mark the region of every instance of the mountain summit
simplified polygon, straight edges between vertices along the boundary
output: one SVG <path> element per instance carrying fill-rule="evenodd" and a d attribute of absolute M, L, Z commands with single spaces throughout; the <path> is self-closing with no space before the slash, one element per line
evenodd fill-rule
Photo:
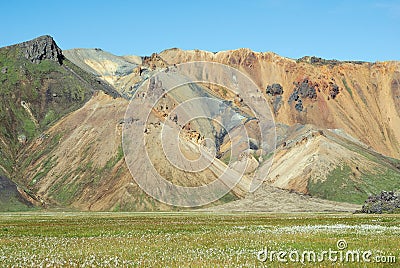
<path fill-rule="evenodd" d="M 52 60 L 62 64 L 63 59 L 64 57 L 61 50 L 57 45 L 52 37 L 48 35 L 44 35 L 29 41 L 21 43 L 18 45 L 25 58 L 32 62 L 37 64 L 46 59 Z"/>

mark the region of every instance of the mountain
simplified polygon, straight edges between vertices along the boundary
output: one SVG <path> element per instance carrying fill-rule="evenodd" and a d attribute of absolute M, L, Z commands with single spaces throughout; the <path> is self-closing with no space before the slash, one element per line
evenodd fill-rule
<path fill-rule="evenodd" d="M 97 48 L 94 49 L 73 49 L 64 51 L 65 56 L 72 62 L 84 70 L 111 84 L 124 98 L 130 99 L 133 95 L 132 95 L 142 83 L 162 68 L 169 65 L 154 52 L 150 57 L 141 57 L 133 55 L 117 56 Z"/>
<path fill-rule="evenodd" d="M 191 61 L 209 61 L 222 63 L 235 67 L 249 76 L 264 92 L 273 109 L 276 121 L 282 126 L 281 130 L 280 145 L 276 152 L 273 165 L 268 182 L 274 186 L 331 200 L 361 203 L 370 194 L 378 192 L 380 188 L 399 188 L 399 162 L 394 159 L 400 156 L 399 141 L 400 89 L 399 84 L 400 64 L 396 62 L 371 63 L 363 62 L 342 62 L 311 57 L 306 57 L 296 60 L 281 57 L 273 53 L 259 53 L 246 49 L 213 53 L 199 50 L 185 51 L 178 49 L 170 49 L 147 58 L 140 67 L 146 71 Z M 126 80 L 137 81 L 139 73 L 133 72 L 125 75 Z M 338 191 L 332 192 L 337 185 L 341 185 Z M 135 83 L 130 86 L 135 91 Z"/>
<path fill-rule="evenodd" d="M 145 195 L 134 182 L 125 164 L 121 143 L 123 120 L 128 101 L 122 98 L 114 98 L 98 91 L 93 96 L 83 107 L 69 114 L 50 127 L 45 133 L 46 138 L 28 145 L 21 151 L 21 156 L 27 154 L 30 158 L 22 157 L 17 159 L 17 164 L 23 168 L 23 184 L 28 186 L 48 207 L 70 207 L 81 210 L 116 210 L 120 207 L 126 210 L 132 209 L 141 210 L 151 209 L 153 200 Z"/>
<path fill-rule="evenodd" d="M 50 36 L 43 36 L 30 41 L 0 49 L 0 97 L 0 140 L 2 145 L 0 151 L 0 174 L 11 179 L 28 192 L 28 185 L 20 184 L 24 179 L 22 176 L 25 166 L 19 166 L 16 161 L 19 156 L 28 159 L 34 152 L 21 156 L 21 153 L 27 145 L 47 138 L 44 131 L 57 122 L 60 118 L 81 107 L 89 100 L 95 91 L 101 90 L 115 96 L 119 95 L 113 88 L 102 81 L 78 68 L 64 57 L 61 50 Z M 28 167 L 30 162 L 26 161 Z"/>
<path fill-rule="evenodd" d="M 258 153 L 260 133 L 253 132 L 255 121 L 247 106 L 238 102 L 236 95 L 219 87 L 207 85 L 186 86 L 169 93 L 151 113 L 147 136 L 147 148 L 157 171 L 175 184 L 187 186 L 197 186 L 206 184 L 218 177 L 229 161 L 240 166 L 240 160 L 231 156 L 231 141 L 217 126 L 205 120 L 197 120 L 181 131 L 179 145 L 187 157 L 194 158 L 199 154 L 197 134 L 207 136 L 218 145 L 216 157 L 210 167 L 200 173 L 186 173 L 170 165 L 163 152 L 158 125 L 167 125 L 168 109 L 185 100 L 203 96 L 226 102 L 245 119 L 252 141 L 251 149 L 247 155 L 252 164 L 239 184 L 220 200 L 201 209 L 221 210 L 294 211 L 353 211 L 370 195 L 400 188 L 400 92 L 400 62 L 344 62 L 307 57 L 297 60 L 285 58 L 269 52 L 261 53 L 243 49 L 213 53 L 199 50 L 189 51 L 171 49 L 146 57 L 113 55 L 100 49 L 77 49 L 62 51 L 48 35 L 24 43 L 0 49 L 1 118 L 1 173 L 14 190 L 10 191 L 23 204 L 32 204 L 52 208 L 100 211 L 138 211 L 173 210 L 177 208 L 156 201 L 141 190 L 127 168 L 121 143 L 122 129 L 127 126 L 126 112 L 130 99 L 137 91 L 140 85 L 152 85 L 151 75 L 177 64 L 192 61 L 208 61 L 222 63 L 238 69 L 253 80 L 269 103 L 276 121 L 277 145 L 273 158 L 260 159 Z M 261 168 L 266 161 L 273 161 L 268 178 L 256 192 L 249 193 L 246 178 Z M 147 170 L 138 170 L 138 176 L 147 177 Z M 206 107 L 193 107 L 193 109 L 211 109 Z"/>
<path fill-rule="evenodd" d="M 343 201 L 360 204 L 370 194 L 379 193 L 380 189 L 398 189 L 400 181 L 400 165 L 398 160 L 400 156 L 400 120 L 400 62 L 369 63 L 365 62 L 342 62 L 311 57 L 295 60 L 284 58 L 272 53 L 259 53 L 246 49 L 213 53 L 198 50 L 190 51 L 172 49 L 161 52 L 159 56 L 169 64 L 193 61 L 214 61 L 232 66 L 247 74 L 260 88 L 265 90 L 265 95 L 274 111 L 276 122 L 282 124 L 284 129 L 280 131 L 280 145 L 275 153 L 274 162 L 268 181 L 273 186 L 336 201 Z"/>
<path fill-rule="evenodd" d="M 400 134 L 397 130 L 400 123 L 400 62 L 378 62 L 374 63 L 328 60 L 312 57 L 306 57 L 296 60 L 285 58 L 270 52 L 262 53 L 252 51 L 248 49 L 241 49 L 214 53 L 200 50 L 186 51 L 178 49 L 169 49 L 158 54 L 154 53 L 151 57 L 142 57 L 143 64 L 139 64 L 140 60 L 136 60 L 135 70 L 142 70 L 122 73 L 113 76 L 125 83 L 115 84 L 117 90 L 130 96 L 137 88 L 138 81 L 146 79 L 151 75 L 153 70 L 170 65 L 193 61 L 208 61 L 222 63 L 236 68 L 247 75 L 262 89 L 266 92 L 268 87 L 278 83 L 282 88 L 282 93 L 278 94 L 273 92 L 265 93 L 275 113 L 276 121 L 288 125 L 299 124 L 312 124 L 323 128 L 342 129 L 350 135 L 358 139 L 380 153 L 395 158 L 400 158 Z M 98 62 L 97 66 L 103 66 L 109 63 L 109 59 L 105 60 L 103 56 L 99 57 L 94 53 L 80 53 L 81 57 L 80 62 Z M 110 79 L 100 70 L 94 71 L 105 80 Z M 75 49 L 66 53 L 76 55 Z M 115 66 L 125 66 L 118 61 Z M 72 56 L 71 61 L 78 63 Z"/>
<path fill-rule="evenodd" d="M 142 77 L 137 77 L 140 71 L 140 76 L 144 75 L 148 71 L 141 70 L 139 66 L 142 66 L 143 60 L 140 56 L 117 56 L 97 48 L 95 49 L 73 49 L 64 51 L 65 56 L 80 68 L 100 78 L 116 88 L 118 88 L 118 91 L 127 98 L 130 98 L 129 92 L 132 91 L 133 87 L 142 80 Z"/>
<path fill-rule="evenodd" d="M 343 62 L 325 60 L 313 57 L 307 57 L 297 60 L 285 58 L 272 53 L 258 53 L 247 49 L 243 49 L 213 53 L 202 51 L 185 51 L 177 49 L 162 51 L 159 56 L 169 64 L 174 64 L 196 60 L 213 61 L 225 64 L 237 68 L 249 76 L 262 89 L 267 91 L 268 86 L 279 84 L 282 88 L 282 93 L 270 91 L 265 94 L 274 110 L 276 121 L 287 125 L 300 124 L 312 124 L 322 128 L 337 129 L 342 129 L 348 134 L 358 139 L 380 153 L 395 158 L 400 158 L 400 134 L 399 130 L 400 120 L 400 62 L 378 62 L 374 63 L 362 62 Z"/>

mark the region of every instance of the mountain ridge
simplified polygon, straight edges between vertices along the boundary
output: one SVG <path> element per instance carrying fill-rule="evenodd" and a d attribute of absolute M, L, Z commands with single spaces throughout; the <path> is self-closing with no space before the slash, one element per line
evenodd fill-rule
<path fill-rule="evenodd" d="M 33 132 L 24 136 L 24 128 L 14 129 L 2 122 L 3 134 L 0 138 L 5 147 L 0 150 L 2 155 L 8 151 L 7 162 L 0 163 L 6 176 L 23 188 L 26 193 L 44 206 L 51 208 L 102 211 L 132 211 L 177 210 L 150 198 L 139 188 L 127 169 L 121 147 L 121 131 L 125 123 L 124 112 L 130 98 L 140 86 L 149 82 L 152 75 L 171 66 L 190 61 L 211 61 L 229 65 L 239 70 L 251 78 L 259 88 L 271 107 L 277 125 L 278 145 L 270 175 L 255 195 L 246 195 L 239 189 L 235 189 L 221 200 L 209 206 L 221 205 L 225 209 L 241 210 L 254 200 L 258 203 L 256 210 L 267 211 L 268 204 L 259 199 L 278 193 L 290 193 L 284 209 L 297 211 L 309 206 L 309 211 L 350 210 L 356 207 L 352 204 L 336 203 L 332 201 L 349 202 L 360 204 L 369 194 L 376 194 L 387 187 L 400 188 L 400 161 L 384 155 L 400 159 L 400 137 L 396 127 L 400 125 L 400 62 L 394 61 L 373 63 L 326 60 L 314 57 L 305 57 L 295 60 L 283 57 L 271 52 L 254 52 L 249 49 L 239 49 L 214 53 L 198 50 L 186 51 L 178 49 L 169 49 L 145 57 L 127 56 L 116 56 L 99 49 L 78 49 L 61 52 L 63 59 L 60 66 L 57 48 L 51 45 L 48 58 L 41 53 L 48 47 L 46 42 L 43 50 L 31 45 L 33 53 L 7 54 L 19 45 L 0 48 L 1 83 L 8 91 L 3 92 L 5 102 L 0 111 L 0 119 L 7 120 L 7 107 L 16 105 L 23 115 L 12 119 L 14 125 L 19 126 L 25 121 Z M 43 102 L 36 102 L 12 98 L 12 89 L 31 94 L 38 89 L 49 90 L 48 85 L 41 80 L 34 86 L 29 78 L 58 73 L 73 77 L 73 84 L 68 84 L 58 76 L 54 77 L 55 85 L 67 86 L 67 91 L 51 91 L 49 100 L 70 96 L 77 84 L 90 94 L 68 110 L 60 107 L 60 114 L 44 125 L 44 115 L 36 116 Z M 207 182 L 209 175 L 181 175 L 160 162 L 160 173 L 169 174 L 171 180 L 190 185 Z M 207 92 L 214 98 L 228 101 L 242 109 L 235 99 L 235 95 L 220 88 L 200 85 L 193 96 Z M 164 124 L 159 115 L 166 114 L 165 107 L 176 105 L 180 95 L 170 94 L 154 112 L 154 124 Z M 229 140 L 223 137 L 215 136 L 219 143 L 219 166 L 229 159 Z M 257 141 L 255 136 L 253 150 L 247 157 L 251 158 L 252 168 L 249 173 L 260 166 L 262 160 L 257 158 Z M 312 195 L 312 199 L 301 199 L 301 205 L 296 209 L 293 203 L 298 193 Z M 49 65 L 45 72 L 24 76 L 30 69 Z M 199 132 L 210 127 L 199 122 L 191 131 Z M 194 154 L 188 141 L 182 140 L 182 145 L 189 150 L 187 154 Z M 155 159 L 163 161 L 157 150 L 153 150 Z M 21 87 L 18 81 L 25 81 L 26 87 Z M 20 66 L 21 73 L 15 71 L 14 66 Z M 41 44 L 35 38 L 30 44 Z M 334 154 L 334 150 L 341 151 L 341 155 Z M 299 156 L 296 161 L 290 154 Z M 276 187 L 283 189 L 277 192 Z M 235 205 L 229 205 L 234 200 Z M 152 135 L 157 133 L 155 128 Z"/>
<path fill-rule="evenodd" d="M 138 66 L 145 71 L 144 76 L 150 76 L 156 67 L 164 68 L 165 62 L 171 65 L 191 61 L 213 61 L 229 65 L 238 69 L 250 77 L 258 86 L 262 90 L 276 83 L 283 87 L 283 93 L 278 95 L 270 96 L 266 92 L 265 97 L 269 99 L 271 105 L 275 111 L 277 120 L 286 124 L 291 125 L 297 122 L 304 124 L 308 123 L 322 126 L 326 128 L 342 128 L 351 135 L 357 137 L 381 153 L 393 157 L 400 157 L 400 136 L 396 130 L 396 126 L 400 124 L 399 118 L 400 104 L 400 62 L 396 61 L 377 62 L 373 63 L 365 62 L 336 61 L 332 66 L 331 60 L 320 60 L 315 64 L 302 60 L 296 60 L 283 57 L 271 52 L 254 52 L 249 49 L 242 49 L 223 51 L 215 53 L 206 51 L 196 50 L 187 51 L 175 48 L 165 50 L 148 58 L 148 62 Z M 126 93 L 127 99 L 131 96 L 130 92 L 135 90 L 135 86 L 141 78 L 138 73 L 134 72 L 122 77 L 117 77 L 118 81 L 115 85 L 118 90 Z M 303 93 L 304 96 L 294 95 L 294 88 L 316 91 L 310 97 Z M 372 122 L 373 129 L 366 125 L 359 125 L 361 121 Z M 391 107 L 381 112 L 381 105 Z M 359 82 L 354 77 L 363 77 Z M 366 140 L 366 136 L 373 137 Z M 382 117 L 387 114 L 387 118 Z"/>

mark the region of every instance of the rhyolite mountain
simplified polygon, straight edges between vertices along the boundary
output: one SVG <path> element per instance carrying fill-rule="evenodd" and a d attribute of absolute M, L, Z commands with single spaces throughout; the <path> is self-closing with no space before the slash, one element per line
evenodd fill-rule
<path fill-rule="evenodd" d="M 125 111 L 134 92 L 157 71 L 172 65 L 192 61 L 209 61 L 222 63 L 238 69 L 248 75 L 256 84 L 269 102 L 275 117 L 278 140 L 272 167 L 267 179 L 255 193 L 247 193 L 244 185 L 239 185 L 219 201 L 202 209 L 212 210 L 301 211 L 351 211 L 357 209 L 369 195 L 400 189 L 400 62 L 344 62 L 307 57 L 296 60 L 285 58 L 272 53 L 260 53 L 245 49 L 213 53 L 199 50 L 189 51 L 171 49 L 146 57 L 113 55 L 100 49 L 75 49 L 62 51 L 50 36 L 44 36 L 30 41 L 0 49 L 0 160 L 0 195 L 0 210 L 19 210 L 39 207 L 100 211 L 137 211 L 172 210 L 177 209 L 158 202 L 145 194 L 138 186 L 130 174 L 125 162 L 121 142 Z M 201 185 L 213 180 L 217 174 L 207 171 L 198 174 L 183 173 L 169 167 L 157 149 L 160 145 L 153 136 L 158 133 L 155 127 L 149 136 L 149 149 L 160 173 L 176 183 L 186 185 Z M 186 93 L 192 97 L 207 94 L 235 103 L 235 95 L 217 88 L 199 86 L 196 90 L 188 88 Z M 229 160 L 229 139 L 218 134 L 219 153 L 214 170 L 222 168 Z M 258 142 L 254 142 L 253 153 L 247 155 L 251 161 L 250 175 L 261 165 L 260 161 L 269 161 L 257 157 Z M 199 122 L 192 131 L 211 131 L 212 126 Z M 181 96 L 177 94 L 166 97 L 164 106 L 174 104 Z M 187 155 L 195 154 L 189 141 L 182 139 L 182 147 L 187 149 Z M 154 110 L 154 115 L 166 113 L 162 108 Z"/>

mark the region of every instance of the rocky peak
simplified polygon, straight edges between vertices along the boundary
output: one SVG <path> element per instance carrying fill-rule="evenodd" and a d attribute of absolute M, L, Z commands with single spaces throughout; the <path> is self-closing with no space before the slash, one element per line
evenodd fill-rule
<path fill-rule="evenodd" d="M 61 49 L 57 45 L 52 37 L 48 35 L 45 35 L 26 42 L 20 43 L 18 46 L 20 47 L 24 57 L 34 63 L 38 64 L 43 60 L 48 59 L 56 61 L 61 65 L 64 57 Z"/>

